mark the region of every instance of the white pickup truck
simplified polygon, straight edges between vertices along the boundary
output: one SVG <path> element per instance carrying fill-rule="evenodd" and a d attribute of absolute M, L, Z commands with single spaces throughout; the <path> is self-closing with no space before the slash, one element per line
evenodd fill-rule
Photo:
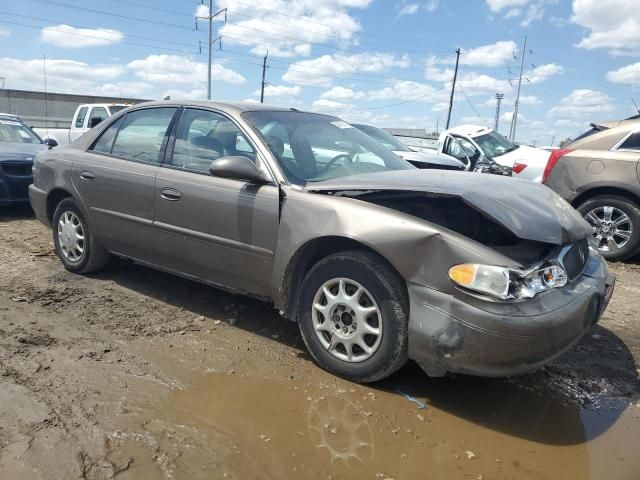
<path fill-rule="evenodd" d="M 441 133 L 438 139 L 437 146 L 438 153 L 449 155 L 458 159 L 466 164 L 476 162 L 482 157 L 489 158 L 499 164 L 513 169 L 513 176 L 538 182 L 542 182 L 542 177 L 550 156 L 550 152 L 540 149 L 522 145 L 516 145 L 494 130 L 486 127 L 473 125 L 461 125 L 447 130 Z"/>
<path fill-rule="evenodd" d="M 131 105 L 125 104 L 80 104 L 75 112 L 69 129 L 37 128 L 32 129 L 45 140 L 50 139 L 55 140 L 58 145 L 65 145 L 74 141 L 86 132 L 104 120 L 121 110 Z"/>

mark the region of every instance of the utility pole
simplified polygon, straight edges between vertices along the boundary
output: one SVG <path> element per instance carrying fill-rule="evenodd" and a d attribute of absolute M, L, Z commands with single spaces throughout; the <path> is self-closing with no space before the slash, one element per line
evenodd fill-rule
<path fill-rule="evenodd" d="M 555 141 L 555 135 L 553 135 L 552 138 L 550 146 L 553 147 L 553 145 Z"/>
<path fill-rule="evenodd" d="M 501 102 L 504 97 L 504 93 L 496 93 L 495 97 L 497 101 L 496 110 L 495 123 L 494 130 L 498 133 L 499 125 L 500 110 Z"/>
<path fill-rule="evenodd" d="M 459 62 L 460 54 L 461 52 L 459 47 L 456 51 L 456 56 L 457 54 L 456 61 L 454 75 L 451 92 L 450 99 L 448 114 L 447 116 L 446 129 L 448 129 L 450 124 L 450 120 L 453 103 L 455 88 L 457 77 Z"/>
<path fill-rule="evenodd" d="M 196 16 L 196 29 L 197 31 L 198 20 L 207 20 L 209 25 L 208 38 L 208 66 L 207 89 L 207 99 L 211 101 L 212 80 L 211 76 L 212 66 L 212 46 L 217 41 L 221 41 L 221 35 L 213 39 L 213 24 L 214 18 L 223 13 L 224 13 L 226 24 L 227 18 L 227 8 L 223 8 L 214 14 L 212 12 L 213 4 L 213 0 L 209 0 L 209 8 L 207 16 Z"/>
<path fill-rule="evenodd" d="M 264 91 L 265 85 L 266 65 L 268 54 L 268 50 L 263 59 L 262 77 L 261 90 L 260 103 L 264 103 Z"/>
<path fill-rule="evenodd" d="M 512 142 L 515 142 L 516 131 L 518 110 L 519 104 L 519 98 L 521 89 L 521 85 L 523 72 L 524 61 L 526 52 L 526 42 L 527 38 L 525 35 L 524 40 L 523 49 L 521 55 L 521 64 L 518 85 L 516 98 L 514 106 L 514 110 L 512 118 L 510 133 L 510 137 L 509 137 Z"/>

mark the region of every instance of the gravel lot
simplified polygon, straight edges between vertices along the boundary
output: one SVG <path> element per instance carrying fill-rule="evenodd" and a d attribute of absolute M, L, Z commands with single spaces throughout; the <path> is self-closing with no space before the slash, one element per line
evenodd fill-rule
<path fill-rule="evenodd" d="M 517 378 L 490 380 L 460 376 L 431 380 L 412 364 L 383 383 L 362 387 L 330 376 L 313 365 L 305 351 L 296 325 L 281 319 L 270 305 L 116 260 L 101 274 L 83 278 L 66 272 L 52 252 L 51 233 L 26 209 L 0 210 L 0 479 L 204 478 L 369 478 L 373 479 L 456 478 L 576 478 L 637 479 L 640 466 L 636 440 L 640 437 L 640 311 L 640 263 L 611 264 L 618 281 L 613 300 L 601 323 L 571 351 L 541 371 Z"/>

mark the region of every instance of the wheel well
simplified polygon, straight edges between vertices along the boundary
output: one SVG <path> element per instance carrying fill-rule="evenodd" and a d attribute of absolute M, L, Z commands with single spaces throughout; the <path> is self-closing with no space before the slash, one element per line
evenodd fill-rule
<path fill-rule="evenodd" d="M 400 273 L 383 257 L 377 252 L 363 243 L 348 238 L 336 236 L 325 236 L 310 241 L 301 247 L 295 254 L 289 264 L 285 273 L 285 277 L 281 291 L 285 310 L 285 316 L 292 320 L 297 321 L 296 311 L 297 301 L 300 291 L 300 287 L 306 275 L 313 266 L 322 259 L 333 254 L 345 251 L 356 250 L 369 252 L 379 257 L 398 277 L 406 287 L 406 282 Z"/>
<path fill-rule="evenodd" d="M 586 191 L 582 193 L 572 201 L 572 206 L 577 207 L 584 202 L 594 197 L 604 195 L 615 195 L 624 197 L 634 202 L 638 205 L 640 205 L 640 196 L 637 195 L 625 189 L 614 187 L 598 187 Z"/>
<path fill-rule="evenodd" d="M 52 223 L 55 210 L 58 204 L 64 199 L 72 196 L 67 191 L 60 189 L 54 189 L 48 194 L 47 199 L 47 217 L 50 223 Z"/>

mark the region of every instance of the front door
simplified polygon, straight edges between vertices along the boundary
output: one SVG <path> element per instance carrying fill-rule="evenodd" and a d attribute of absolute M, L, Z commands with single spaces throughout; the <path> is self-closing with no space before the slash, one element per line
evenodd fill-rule
<path fill-rule="evenodd" d="M 152 225 L 154 214 L 154 181 L 167 144 L 169 125 L 178 108 L 172 107 L 163 107 L 135 110 L 120 118 L 106 129 L 88 151 L 77 154 L 72 170 L 72 180 L 88 213 L 92 230 L 99 242 L 108 250 L 144 261 L 153 261 L 156 253 Z"/>
<path fill-rule="evenodd" d="M 183 112 L 175 131 L 175 141 L 171 142 L 168 163 L 159 169 L 155 185 L 155 221 L 161 265 L 202 280 L 261 296 L 269 296 L 273 257 L 276 245 L 279 220 L 279 190 L 276 184 L 256 184 L 243 180 L 214 177 L 208 171 L 212 161 L 226 155 L 244 155 L 259 163 L 256 152 L 233 121 L 221 114 L 207 110 L 187 108 Z"/>

